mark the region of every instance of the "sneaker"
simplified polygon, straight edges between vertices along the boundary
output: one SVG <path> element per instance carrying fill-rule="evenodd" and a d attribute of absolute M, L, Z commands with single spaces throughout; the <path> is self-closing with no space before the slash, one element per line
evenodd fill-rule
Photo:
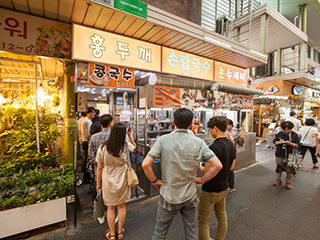
<path fill-rule="evenodd" d="M 288 185 L 287 183 L 285 187 L 290 190 L 291 188 L 292 190 L 292 185 L 288 183 Z"/>
<path fill-rule="evenodd" d="M 103 224 L 105 221 L 105 216 L 101 217 L 97 217 L 98 222 L 101 224 Z"/>
<path fill-rule="evenodd" d="M 282 183 L 281 179 L 277 179 L 275 183 L 272 185 L 277 186 L 283 185 L 282 184 Z"/>
<path fill-rule="evenodd" d="M 318 164 L 316 163 L 317 164 L 313 164 L 313 168 L 319 168 Z"/>
<path fill-rule="evenodd" d="M 230 193 L 236 191 L 236 188 L 234 186 L 233 188 L 229 188 L 229 191 Z"/>

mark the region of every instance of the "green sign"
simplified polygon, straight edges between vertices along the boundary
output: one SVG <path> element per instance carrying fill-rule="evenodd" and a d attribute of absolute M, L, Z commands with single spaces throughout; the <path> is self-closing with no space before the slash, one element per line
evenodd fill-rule
<path fill-rule="evenodd" d="M 147 17 L 147 4 L 141 1 L 137 0 L 114 0 L 114 8 L 127 13 L 146 19 Z"/>

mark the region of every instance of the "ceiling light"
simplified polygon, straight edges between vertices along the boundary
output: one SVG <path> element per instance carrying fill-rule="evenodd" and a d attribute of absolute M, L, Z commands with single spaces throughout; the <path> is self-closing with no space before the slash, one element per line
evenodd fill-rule
<path fill-rule="evenodd" d="M 209 37 L 205 36 L 204 35 L 204 39 L 207 41 L 222 47 L 227 48 L 232 48 L 231 45 L 224 43 Z"/>
<path fill-rule="evenodd" d="M 256 54 L 265 58 L 267 58 L 267 55 L 259 52 L 252 49 L 250 49 L 251 52 Z"/>

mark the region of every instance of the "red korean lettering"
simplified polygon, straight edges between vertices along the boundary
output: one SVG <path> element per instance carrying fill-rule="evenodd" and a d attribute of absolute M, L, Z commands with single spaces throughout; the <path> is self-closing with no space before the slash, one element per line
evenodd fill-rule
<path fill-rule="evenodd" d="M 16 35 L 22 37 L 27 40 L 27 23 L 25 20 L 23 23 L 23 29 L 22 31 L 18 29 L 19 25 L 19 21 L 17 19 L 10 17 L 9 17 L 5 19 L 5 24 L 9 27 L 5 27 L 4 30 L 8 30 L 10 33 L 10 37 L 14 37 L 14 33 L 21 33 Z"/>

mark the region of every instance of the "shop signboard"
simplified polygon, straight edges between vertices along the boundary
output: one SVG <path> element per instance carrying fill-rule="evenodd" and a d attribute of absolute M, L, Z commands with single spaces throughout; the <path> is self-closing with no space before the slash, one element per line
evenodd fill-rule
<path fill-rule="evenodd" d="M 241 68 L 237 67 L 227 64 L 216 61 L 215 62 L 215 76 L 214 80 L 218 82 L 223 82 L 235 85 L 238 85 L 247 87 L 248 79 L 248 73 L 246 69 Z"/>
<path fill-rule="evenodd" d="M 147 4 L 141 1 L 137 0 L 89 0 L 92 2 L 103 5 L 109 7 L 114 8 L 127 13 L 146 19 L 147 17 Z"/>
<path fill-rule="evenodd" d="M 72 54 L 72 59 L 78 60 L 116 65 L 153 71 L 160 72 L 161 47 L 153 44 L 138 40 L 122 36 L 104 31 L 73 24 L 73 31 Z"/>
<path fill-rule="evenodd" d="M 71 25 L 50 20 L 25 14 L 0 8 L 0 33 L 1 37 L 0 44 L 0 50 L 25 54 L 44 56 L 69 59 L 71 58 L 71 41 L 72 29 Z"/>
<path fill-rule="evenodd" d="M 127 13 L 140 17 L 146 19 L 147 17 L 147 4 L 141 1 L 137 0 L 114 0 L 114 8 Z"/>
<path fill-rule="evenodd" d="M 301 96 L 303 92 L 304 88 L 303 86 L 299 86 L 293 85 L 292 90 L 292 94 L 294 95 Z"/>
<path fill-rule="evenodd" d="M 194 78 L 203 79 L 213 81 L 213 73 L 214 67 L 213 60 L 208 59 L 184 52 L 173 49 L 162 47 L 162 72 L 167 73 L 174 74 L 182 76 L 186 76 Z"/>
<path fill-rule="evenodd" d="M 180 94 L 180 88 L 176 88 L 163 86 L 159 86 L 155 85 L 153 88 L 153 107 L 164 108 L 179 108 L 181 107 Z"/>
<path fill-rule="evenodd" d="M 107 65 L 98 63 L 89 63 L 89 65 L 88 70 L 89 68 L 88 79 L 89 85 L 93 86 L 97 86 L 111 88 L 126 88 L 124 89 L 134 88 L 134 69 L 116 66 Z"/>

